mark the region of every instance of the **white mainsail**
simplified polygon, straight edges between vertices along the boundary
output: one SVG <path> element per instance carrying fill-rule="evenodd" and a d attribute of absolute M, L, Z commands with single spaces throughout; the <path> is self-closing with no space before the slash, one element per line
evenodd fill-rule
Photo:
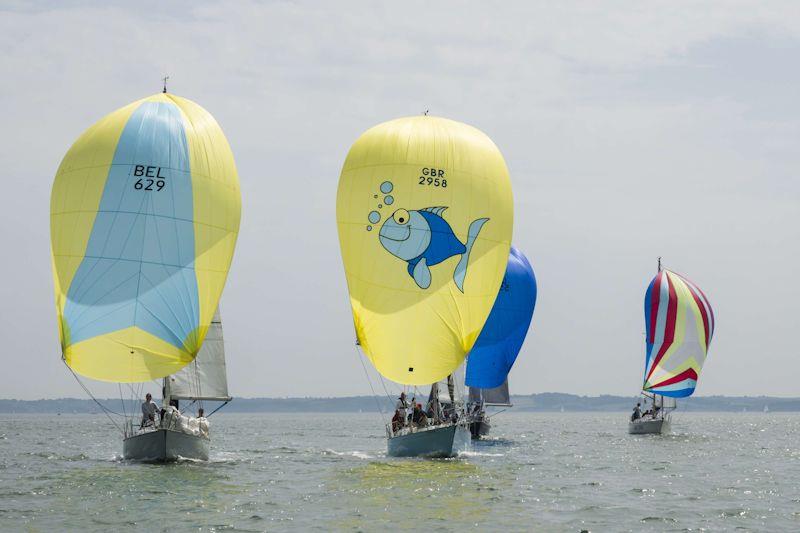
<path fill-rule="evenodd" d="M 676 409 L 676 398 L 660 395 L 655 395 L 656 400 L 656 404 L 659 408 L 664 409 Z"/>
<path fill-rule="evenodd" d="M 228 391 L 222 323 L 218 308 L 211 323 L 204 342 L 195 360 L 177 373 L 167 377 L 167 387 L 166 394 L 172 399 L 222 401 L 231 401 Z"/>

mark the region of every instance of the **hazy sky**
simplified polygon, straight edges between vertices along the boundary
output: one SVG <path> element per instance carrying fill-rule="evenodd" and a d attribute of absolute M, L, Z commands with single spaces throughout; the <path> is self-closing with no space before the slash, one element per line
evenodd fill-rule
<path fill-rule="evenodd" d="M 349 147 L 364 130 L 380 122 L 425 111 L 472 124 L 487 133 L 502 150 L 510 170 L 515 198 L 514 243 L 530 257 L 539 281 L 539 299 L 528 338 L 511 376 L 513 392 L 637 393 L 643 366 L 643 295 L 661 254 L 667 266 L 688 276 L 705 291 L 716 311 L 717 325 L 698 394 L 800 395 L 796 274 L 800 231 L 800 5 L 796 2 L 602 2 L 422 2 L 225 2 L 218 6 L 191 1 L 181 10 L 162 2 L 113 4 L 0 2 L 0 162 L 2 169 L 0 296 L 2 303 L 0 397 L 34 398 L 84 395 L 60 360 L 49 253 L 49 195 L 59 160 L 79 134 L 103 115 L 160 89 L 160 77 L 170 74 L 170 91 L 200 103 L 220 121 L 236 155 L 243 196 L 242 230 L 222 304 L 231 394 L 238 396 L 352 395 L 370 392 L 353 345 L 354 336 L 335 223 L 335 195 L 339 173 Z M 117 389 L 91 383 L 102 397 Z"/>

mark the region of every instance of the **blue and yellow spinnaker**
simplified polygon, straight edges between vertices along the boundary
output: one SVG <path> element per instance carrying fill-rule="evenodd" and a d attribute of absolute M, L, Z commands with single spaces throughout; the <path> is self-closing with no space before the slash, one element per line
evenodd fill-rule
<path fill-rule="evenodd" d="M 439 117 L 421 116 L 393 120 L 371 128 L 354 143 L 344 163 L 337 193 L 337 225 L 357 337 L 364 351 L 380 373 L 395 382 L 412 385 L 430 384 L 445 378 L 461 364 L 477 338 L 492 307 L 506 269 L 513 224 L 513 201 L 508 171 L 500 151 L 484 133 L 468 125 Z"/>
<path fill-rule="evenodd" d="M 175 373 L 196 357 L 218 304 L 227 277 L 238 234 L 241 212 L 241 195 L 233 155 L 224 134 L 212 116 L 195 102 L 169 94 L 158 94 L 132 103 L 106 116 L 83 133 L 66 154 L 56 174 L 51 197 L 51 244 L 57 312 L 63 359 L 74 371 L 93 379 L 117 382 L 142 382 Z"/>

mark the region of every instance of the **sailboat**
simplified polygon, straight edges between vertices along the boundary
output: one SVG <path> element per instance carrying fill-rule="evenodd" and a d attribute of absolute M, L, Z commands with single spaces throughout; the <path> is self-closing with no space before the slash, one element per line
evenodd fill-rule
<path fill-rule="evenodd" d="M 521 349 L 531 324 L 537 295 L 537 287 L 535 275 L 530 263 L 523 253 L 512 245 L 504 278 L 489 316 L 475 344 L 469 354 L 466 372 L 466 384 L 469 388 L 469 400 L 467 407 L 471 420 L 470 427 L 472 438 L 476 439 L 487 435 L 491 427 L 489 417 L 486 412 L 487 407 L 511 406 L 508 382 L 508 375 Z"/>
<path fill-rule="evenodd" d="M 651 404 L 640 417 L 632 416 L 629 425 L 629 434 L 661 434 L 669 431 L 671 423 L 671 414 L 677 407 L 677 399 L 693 395 L 713 335 L 715 324 L 714 314 L 708 299 L 698 286 L 679 274 L 661 267 L 661 258 L 659 258 L 657 274 L 650 283 L 645 295 L 644 308 L 646 328 L 646 353 L 644 379 L 641 392 Z"/>
<path fill-rule="evenodd" d="M 344 163 L 337 191 L 337 226 L 358 345 L 380 375 L 417 397 L 419 387 L 430 387 L 427 405 L 409 405 L 405 394 L 386 429 L 388 456 L 451 457 L 470 442 L 459 374 L 465 358 L 483 328 L 501 284 L 508 257 L 513 220 L 513 202 L 507 167 L 498 149 L 484 133 L 469 125 L 428 115 L 396 119 L 371 128 L 355 141 Z"/>
<path fill-rule="evenodd" d="M 127 385 L 133 393 L 145 383 L 169 377 L 164 384 L 166 404 L 172 397 L 202 398 L 208 390 L 218 400 L 220 380 L 224 380 L 224 361 L 210 346 L 200 361 L 196 360 L 212 323 L 228 273 L 238 234 L 241 206 L 238 178 L 232 152 L 218 124 L 206 110 L 189 100 L 168 93 L 164 92 L 134 102 L 102 118 L 79 137 L 64 157 L 55 177 L 51 198 L 51 245 L 56 304 L 62 359 L 84 388 L 79 376 Z M 208 458 L 207 420 L 183 417 L 167 404 L 161 417 L 149 403 L 147 417 L 135 413 L 121 426 L 111 419 L 123 432 L 125 458 L 148 460 L 172 460 L 179 456 L 198 459 Z M 196 379 L 196 390 L 186 383 Z"/>
<path fill-rule="evenodd" d="M 469 387 L 469 393 L 467 407 L 467 412 L 470 419 L 470 432 L 473 440 L 489 435 L 491 427 L 490 417 L 487 413 L 486 408 L 495 407 L 512 407 L 509 390 L 508 379 L 506 378 L 502 385 L 494 388 L 489 388 Z"/>

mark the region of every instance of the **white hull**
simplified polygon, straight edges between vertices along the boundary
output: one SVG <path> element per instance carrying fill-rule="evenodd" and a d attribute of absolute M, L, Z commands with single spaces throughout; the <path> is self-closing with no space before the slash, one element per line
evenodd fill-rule
<path fill-rule="evenodd" d="M 210 441 L 207 437 L 193 435 L 177 431 L 165 429 L 159 429 L 154 431 L 141 433 L 124 439 L 123 444 L 123 455 L 124 459 L 148 462 L 167 462 L 182 459 L 189 459 L 207 461 L 209 457 Z"/>
<path fill-rule="evenodd" d="M 669 432 L 671 424 L 669 418 L 664 419 L 659 418 L 657 419 L 637 419 L 639 420 L 629 422 L 628 431 L 629 434 L 664 434 Z"/>

